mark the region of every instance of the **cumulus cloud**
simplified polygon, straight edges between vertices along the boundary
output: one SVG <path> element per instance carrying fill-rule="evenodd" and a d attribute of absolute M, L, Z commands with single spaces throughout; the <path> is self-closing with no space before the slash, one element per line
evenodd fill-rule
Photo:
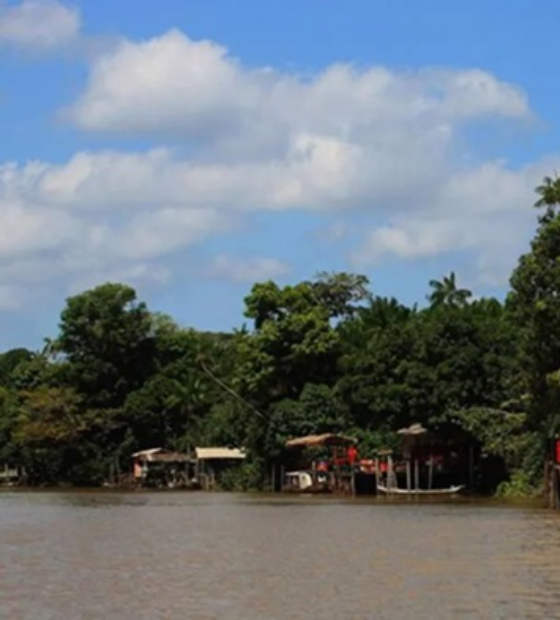
<path fill-rule="evenodd" d="M 17 297 L 11 294 L 11 284 L 15 282 L 28 287 L 44 286 L 56 281 L 66 282 L 71 289 L 109 279 L 161 282 L 169 277 L 168 267 L 160 261 L 176 251 L 187 248 L 208 237 L 228 230 L 230 224 L 212 208 L 194 208 L 174 195 L 175 204 L 160 202 L 161 195 L 142 196 L 142 187 L 127 187 L 124 177 L 122 186 L 111 184 L 111 176 L 115 171 L 94 163 L 85 172 L 82 163 L 88 157 L 84 153 L 61 167 L 37 162 L 22 166 L 11 163 L 0 167 L 0 290 L 5 291 L 0 298 L 0 307 L 15 306 Z M 146 161 L 141 158 L 136 168 L 125 155 L 117 168 L 123 172 L 131 166 L 141 175 Z M 89 190 L 96 182 L 106 189 L 92 194 Z M 103 162 L 113 162 L 115 155 L 99 155 Z M 149 153 L 145 158 L 150 162 L 153 158 Z"/>
<path fill-rule="evenodd" d="M 219 255 L 213 261 L 206 273 L 211 276 L 241 283 L 252 283 L 265 280 L 278 278 L 286 275 L 290 272 L 290 268 L 288 264 L 275 258 L 257 257 L 247 258 Z"/>
<path fill-rule="evenodd" d="M 535 202 L 534 187 L 539 180 L 558 164 L 560 160 L 547 160 L 517 169 L 509 169 L 504 162 L 487 162 L 472 170 L 458 172 L 439 188 L 435 188 L 432 202 L 422 205 L 412 214 L 396 213 L 387 224 L 373 228 L 366 234 L 362 244 L 353 254 L 354 263 L 362 267 L 376 265 L 388 258 L 413 261 L 461 252 L 470 252 L 475 267 L 473 276 L 479 284 L 494 286 L 504 284 L 519 253 L 523 250 L 534 226 L 534 211 L 530 206 Z"/>
<path fill-rule="evenodd" d="M 459 250 L 473 253 L 481 273 L 496 278 L 498 258 L 517 252 L 530 216 L 531 189 L 549 169 L 550 162 L 514 169 L 505 162 L 477 160 L 469 150 L 469 128 L 481 120 L 489 132 L 493 120 L 525 124 L 533 117 L 524 92 L 483 70 L 428 69 L 406 72 L 378 66 L 360 68 L 337 63 L 308 78 L 268 68 L 248 68 L 212 41 L 194 41 L 176 30 L 142 42 L 123 41 L 94 60 L 84 93 L 65 113 L 81 130 L 150 140 L 161 145 L 142 151 L 82 151 L 63 163 L 35 162 L 0 165 L 0 262 L 0 286 L 13 283 L 15 262 L 24 282 L 46 271 L 80 282 L 105 274 L 164 281 L 169 275 L 168 256 L 230 230 L 254 212 L 287 210 L 336 213 L 338 229 L 331 234 L 349 238 L 358 212 L 365 241 L 352 255 L 357 264 L 369 266 L 389 256 L 402 260 L 417 260 Z M 217 257 L 208 275 L 242 281 L 282 276 L 289 267 L 274 258 Z M 500 228 L 498 243 L 490 232 Z"/>
<path fill-rule="evenodd" d="M 3 44 L 21 48 L 36 50 L 50 50 L 67 45 L 77 37 L 80 29 L 80 16 L 78 10 L 73 6 L 54 0 L 27 0 L 14 4 L 0 0 L 0 45 Z"/>
<path fill-rule="evenodd" d="M 400 72 L 381 67 L 358 69 L 345 64 L 333 65 L 309 79 L 267 68 L 253 69 L 245 67 L 224 48 L 209 41 L 193 41 L 179 31 L 171 31 L 161 36 L 140 43 L 124 41 L 115 49 L 99 57 L 93 66 L 86 91 L 72 108 L 73 119 L 84 130 L 139 133 L 181 132 L 184 137 L 206 141 L 224 141 L 243 134 L 259 143 L 276 142 L 284 135 L 306 133 L 334 136 L 352 141 L 365 131 L 367 137 L 388 138 L 386 130 L 379 136 L 387 121 L 392 121 L 392 127 L 404 121 L 408 128 L 428 122 L 428 131 L 436 133 L 444 141 L 449 127 L 446 123 L 492 115 L 520 118 L 529 114 L 526 98 L 520 90 L 480 70 L 426 70 L 414 72 Z"/>

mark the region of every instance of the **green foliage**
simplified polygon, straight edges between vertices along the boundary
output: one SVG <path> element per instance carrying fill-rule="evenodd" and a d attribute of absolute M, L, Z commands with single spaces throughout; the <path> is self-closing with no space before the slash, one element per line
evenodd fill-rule
<path fill-rule="evenodd" d="M 137 303 L 135 291 L 131 287 L 120 284 L 107 283 L 79 295 L 69 298 L 61 316 L 59 337 L 56 342 L 56 348 L 69 363 L 69 381 L 84 397 L 89 404 L 105 407 L 118 407 L 124 402 L 128 393 L 140 386 L 153 370 L 155 358 L 155 340 L 153 334 L 152 318 L 144 303 Z"/>
<path fill-rule="evenodd" d="M 557 412 L 560 411 L 560 394 L 559 383 L 557 379 L 560 368 L 560 215 L 554 212 L 552 205 L 547 202 L 548 207 L 547 212 L 540 219 L 539 227 L 531 245 L 531 251 L 521 257 L 511 279 L 512 290 L 508 299 L 508 304 L 519 328 L 521 337 L 520 360 L 524 370 L 523 375 L 524 388 L 530 397 L 530 422 L 532 427 L 550 435 L 560 431 Z M 547 200 L 557 201 L 554 196 L 548 196 Z M 559 184 L 556 180 L 554 188 Z"/>
<path fill-rule="evenodd" d="M 522 470 L 515 470 L 512 474 L 510 479 L 504 481 L 499 484 L 495 496 L 509 499 L 526 498 L 540 494 L 540 489 L 535 487 L 534 479 L 532 477 L 530 473 Z"/>
<path fill-rule="evenodd" d="M 443 281 L 431 280 L 430 285 L 432 292 L 428 297 L 430 304 L 434 307 L 445 305 L 455 307 L 464 307 L 472 294 L 470 290 L 457 288 L 456 281 L 456 275 L 452 271 L 449 276 L 444 277 Z"/>
<path fill-rule="evenodd" d="M 18 348 L 5 352 L 4 354 L 0 354 L 0 386 L 9 387 L 14 387 L 14 375 L 17 371 L 19 366 L 29 361 L 33 356 L 32 352 L 23 348 Z"/>
<path fill-rule="evenodd" d="M 61 315 L 59 335 L 38 352 L 16 349 L 0 355 L 0 461 L 24 466 L 33 484 L 98 484 L 107 479 L 110 468 L 127 471 L 133 451 L 158 446 L 187 451 L 200 444 L 245 447 L 250 457 L 243 465 L 224 473 L 221 482 L 223 489 L 244 490 L 264 487 L 274 465 L 288 458 L 285 442 L 294 436 L 341 431 L 359 438 L 361 456 L 368 457 L 383 448 L 395 448 L 399 442 L 398 429 L 417 422 L 468 437 L 487 465 L 480 486 L 491 488 L 502 482 L 498 492 L 509 497 L 527 492 L 539 485 L 548 437 L 560 430 L 560 214 L 560 180 L 547 178 L 538 189 L 539 226 L 529 252 L 521 258 L 511 278 L 511 291 L 505 305 L 494 299 L 472 300 L 471 291 L 458 287 L 455 273 L 430 283 L 429 306 L 421 309 L 371 294 L 366 276 L 346 273 L 322 273 L 313 279 L 282 287 L 271 281 L 255 284 L 245 299 L 245 315 L 252 324 L 230 334 L 199 332 L 179 326 L 170 316 L 150 312 L 131 287 L 110 282 L 68 299 Z"/>
<path fill-rule="evenodd" d="M 533 439 L 532 435 L 526 430 L 526 413 L 513 413 L 501 410 L 486 408 L 472 408 L 458 411 L 450 412 L 449 416 L 456 424 L 478 440 L 482 448 L 483 456 L 496 456 L 501 458 L 509 469 L 514 469 L 520 466 L 525 455 Z"/>
<path fill-rule="evenodd" d="M 284 447 L 287 440 L 294 437 L 331 432 L 343 432 L 348 424 L 344 416 L 341 403 L 330 388 L 326 385 L 308 384 L 303 390 L 298 400 L 285 399 L 275 404 L 272 409 L 267 426 L 264 447 L 264 452 L 268 457 L 277 458 L 284 454 Z"/>

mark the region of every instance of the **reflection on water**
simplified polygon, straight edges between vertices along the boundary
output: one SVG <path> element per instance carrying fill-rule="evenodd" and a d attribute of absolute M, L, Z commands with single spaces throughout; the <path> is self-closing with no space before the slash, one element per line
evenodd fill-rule
<path fill-rule="evenodd" d="M 111 493 L 1 493 L 0 498 L 0 589 L 1 617 L 11 620 L 136 619 L 321 620 L 378 620 L 560 618 L 560 514 L 533 507 L 509 507 L 492 504 L 455 501 L 447 503 L 346 502 L 326 499 L 217 495 L 199 493 L 123 494 Z"/>

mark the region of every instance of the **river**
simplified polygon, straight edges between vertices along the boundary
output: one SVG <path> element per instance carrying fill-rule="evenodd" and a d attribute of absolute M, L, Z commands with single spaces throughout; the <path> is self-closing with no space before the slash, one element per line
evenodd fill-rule
<path fill-rule="evenodd" d="M 147 619 L 224 620 L 355 620 L 548 619 L 560 618 L 560 514 L 534 506 L 508 506 L 495 503 L 458 500 L 444 503 L 369 501 L 195 493 L 0 493 L 0 616 L 9 620 L 138 620 Z"/>

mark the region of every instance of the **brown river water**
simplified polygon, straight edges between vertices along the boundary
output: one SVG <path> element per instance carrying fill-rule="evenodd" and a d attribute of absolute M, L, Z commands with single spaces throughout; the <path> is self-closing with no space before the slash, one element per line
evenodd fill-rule
<path fill-rule="evenodd" d="M 140 619 L 231 620 L 324 620 L 545 619 L 560 618 L 560 514 L 534 506 L 517 506 L 462 500 L 437 503 L 385 500 L 369 501 L 194 493 L 0 493 L 0 618 L 8 620 Z"/>

